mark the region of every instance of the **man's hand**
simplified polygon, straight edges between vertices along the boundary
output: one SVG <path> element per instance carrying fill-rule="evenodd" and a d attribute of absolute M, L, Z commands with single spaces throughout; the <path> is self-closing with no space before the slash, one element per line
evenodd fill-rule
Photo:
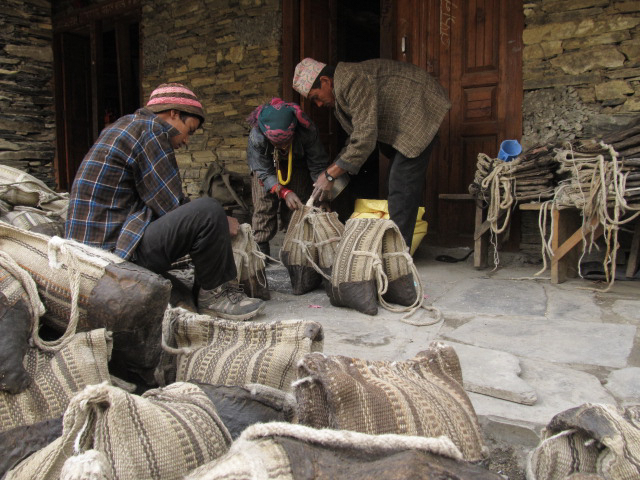
<path fill-rule="evenodd" d="M 293 191 L 289 191 L 284 198 L 285 202 L 287 206 L 290 210 L 296 210 L 303 206 L 303 205 L 300 199 Z"/>
<path fill-rule="evenodd" d="M 238 233 L 239 229 L 239 222 L 236 218 L 227 216 L 228 223 L 229 227 L 229 230 L 231 237 L 235 237 Z"/>
<path fill-rule="evenodd" d="M 318 177 L 314 185 L 314 189 L 312 195 L 316 201 L 326 201 L 330 200 L 330 193 L 333 183 L 328 180 L 323 171 Z"/>

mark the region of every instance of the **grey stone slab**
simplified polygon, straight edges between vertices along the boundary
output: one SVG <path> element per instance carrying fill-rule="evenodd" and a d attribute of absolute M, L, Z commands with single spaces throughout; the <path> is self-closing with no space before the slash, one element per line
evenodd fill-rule
<path fill-rule="evenodd" d="M 610 392 L 624 405 L 633 405 L 640 404 L 640 368 L 636 367 L 632 367 L 614 371 L 610 373 L 605 384 L 605 388 Z"/>
<path fill-rule="evenodd" d="M 613 312 L 617 314 L 626 319 L 631 320 L 640 321 L 640 300 L 617 300 L 613 303 L 612 308 Z"/>
<path fill-rule="evenodd" d="M 580 371 L 550 363 L 525 359 L 521 361 L 522 371 L 521 378 L 534 388 L 538 395 L 538 400 L 535 405 L 530 406 L 518 404 L 474 393 L 468 393 L 477 414 L 487 420 L 494 418 L 503 423 L 512 423 L 518 426 L 529 426 L 538 432 L 547 425 L 553 416 L 568 409 L 588 402 L 597 403 L 616 404 L 615 398 L 603 387 L 595 376 Z"/>
<path fill-rule="evenodd" d="M 617 368 L 625 367 L 632 348 L 636 330 L 636 326 L 604 323 L 595 324 L 586 322 L 568 321 L 550 321 L 540 317 L 521 318 L 496 318 L 485 316 L 477 317 L 446 335 L 451 340 L 486 348 L 507 351 L 520 357 L 533 358 L 558 363 L 593 365 Z"/>
<path fill-rule="evenodd" d="M 602 321 L 602 313 L 600 308 L 595 302 L 594 293 L 589 291 L 581 291 L 573 289 L 567 290 L 557 288 L 557 286 L 545 285 L 545 289 L 548 301 L 547 316 L 550 320 L 575 320 L 593 322 L 598 322 Z"/>
<path fill-rule="evenodd" d="M 445 342 L 454 348 L 460 360 L 465 390 L 513 402 L 529 405 L 533 405 L 537 399 L 536 391 L 519 377 L 521 370 L 518 358 L 509 353 L 450 342 Z"/>
<path fill-rule="evenodd" d="M 546 313 L 546 297 L 543 287 L 536 283 L 505 280 L 495 280 L 487 281 L 480 278 L 462 281 L 435 302 L 435 305 L 443 310 L 443 312 L 456 311 L 475 312 L 475 314 L 486 314 L 524 316 L 528 315 L 541 316 Z"/>

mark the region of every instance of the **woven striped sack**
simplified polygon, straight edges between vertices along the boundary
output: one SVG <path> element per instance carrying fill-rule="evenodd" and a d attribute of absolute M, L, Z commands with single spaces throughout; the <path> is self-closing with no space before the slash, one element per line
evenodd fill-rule
<path fill-rule="evenodd" d="M 403 480 L 463 479 L 468 480 L 501 480 L 500 476 L 462 460 L 462 455 L 447 437 L 430 438 L 394 435 L 369 435 L 350 431 L 320 430 L 293 424 L 273 422 L 250 426 L 232 445 L 228 453 L 216 460 L 200 467 L 187 476 L 186 480 L 251 480 L 255 479 L 282 480 L 309 479 L 356 480 L 372 479 Z"/>
<path fill-rule="evenodd" d="M 45 234 L 49 236 L 64 236 L 64 220 L 57 213 L 49 212 L 31 207 L 16 206 L 12 211 L 1 216 L 0 221 L 4 222 L 22 229 Z"/>
<path fill-rule="evenodd" d="M 569 409 L 554 416 L 542 433 L 540 443 L 530 454 L 527 461 L 526 472 L 527 480 L 560 480 L 577 473 L 599 475 L 602 479 L 615 480 L 628 480 L 640 478 L 640 405 L 635 405 L 624 408 L 605 404 L 585 404 Z"/>
<path fill-rule="evenodd" d="M 237 279 L 247 296 L 255 298 L 260 298 L 264 300 L 269 300 L 270 296 L 265 268 L 265 254 L 261 252 L 254 238 L 253 232 L 249 224 L 241 224 L 238 230 L 238 234 L 232 238 L 232 248 L 237 271 Z"/>
<path fill-rule="evenodd" d="M 3 215 L 11 211 L 12 211 L 12 205 L 5 201 L 1 199 L 0 200 L 0 215 Z"/>
<path fill-rule="evenodd" d="M 291 281 L 293 293 L 297 295 L 303 294 L 313 290 L 321 284 L 324 277 L 328 283 L 338 243 L 344 231 L 344 227 L 338 219 L 337 212 L 326 212 L 318 208 L 313 207 L 308 204 L 294 212 L 290 221 L 280 253 L 281 259 L 288 271 Z M 326 282 L 324 288 L 328 288 Z"/>
<path fill-rule="evenodd" d="M 109 252 L 72 241 L 26 231 L 0 222 L 0 249 L 9 255 L 35 279 L 39 295 L 46 309 L 42 322 L 60 332 L 66 331 L 70 321 L 75 322 L 73 330 L 84 331 L 105 327 L 114 333 L 114 361 L 118 363 L 118 368 L 143 373 L 154 370 L 158 362 L 161 350 L 162 317 L 170 296 L 170 282 L 159 275 L 124 260 Z"/>
<path fill-rule="evenodd" d="M 34 312 L 30 299 L 21 281 L 32 281 L 26 272 L 9 256 L 4 252 L 0 252 L 0 390 L 15 394 L 25 390 L 31 382 L 31 378 L 22 363 L 28 347 L 28 342 L 36 312 Z"/>
<path fill-rule="evenodd" d="M 445 435 L 451 439 L 467 461 L 481 460 L 486 453 L 477 417 L 472 405 L 459 380 L 461 376 L 458 358 L 452 347 L 434 341 L 428 351 L 410 360 L 393 362 L 379 361 L 369 361 L 341 356 L 328 356 L 315 353 L 305 356 L 298 366 L 298 379 L 294 384 L 294 392 L 297 402 L 299 423 L 316 428 L 345 429 L 374 435 L 383 434 L 395 434 L 434 437 Z"/>
<path fill-rule="evenodd" d="M 322 274 L 322 281 L 326 292 L 331 291 L 331 274 L 333 265 L 337 252 L 339 243 L 344 233 L 345 227 L 339 220 L 337 212 L 327 212 L 315 209 L 311 213 L 307 215 L 307 221 L 312 224 L 314 246 L 316 247 L 318 272 Z"/>
<path fill-rule="evenodd" d="M 313 209 L 313 207 L 305 206 L 293 212 L 283 242 L 280 252 L 280 259 L 288 271 L 294 295 L 301 295 L 317 288 L 321 283 L 322 278 L 313 265 L 314 258 L 317 254 L 316 248 L 313 243 L 313 234 L 312 225 L 304 219 Z"/>
<path fill-rule="evenodd" d="M 386 219 L 354 218 L 347 221 L 344 235 L 339 245 L 331 275 L 331 289 L 329 295 L 332 305 L 352 308 L 369 315 L 376 315 L 378 310 L 378 299 L 385 308 L 394 309 L 388 304 L 393 303 L 413 308 L 422 302 L 422 292 L 417 290 L 420 280 L 403 238 L 394 222 Z"/>
<path fill-rule="evenodd" d="M 15 168 L 0 164 L 0 199 L 5 201 L 14 206 L 19 205 L 33 207 L 40 207 L 48 211 L 56 212 L 65 219 L 68 206 L 68 194 L 58 193 L 52 190 L 40 180 L 27 173 Z"/>
<path fill-rule="evenodd" d="M 290 384 L 295 379 L 297 362 L 307 353 L 321 351 L 323 346 L 323 331 L 321 325 L 315 322 L 299 320 L 290 320 L 265 323 L 241 323 L 213 318 L 206 315 L 200 315 L 178 308 L 167 308 L 164 321 L 166 336 L 162 346 L 168 353 L 177 355 L 176 381 L 196 381 L 209 384 L 234 385 L 257 383 L 285 391 L 290 391 Z"/>
<path fill-rule="evenodd" d="M 30 425 L 45 420 L 58 417 L 63 413 L 72 397 L 86 386 L 100 383 L 110 379 L 107 365 L 111 352 L 111 335 L 104 329 L 98 329 L 88 332 L 78 333 L 70 337 L 62 344 L 52 348 L 34 346 L 28 349 L 23 361 L 24 367 L 33 380 L 27 389 L 16 395 L 0 391 L 0 430 L 4 431 L 19 426 Z"/>
<path fill-rule="evenodd" d="M 167 387 L 148 391 L 141 396 L 130 394 L 121 389 L 104 384 L 87 387 L 72 399 L 64 415 L 62 436 L 43 449 L 29 457 L 8 473 L 7 479 L 58 480 L 65 469 L 69 476 L 69 463 L 81 469 L 76 460 L 89 452 L 95 452 L 90 458 L 102 459 L 96 465 L 104 476 L 91 478 L 111 478 L 123 480 L 181 479 L 192 470 L 226 453 L 231 443 L 231 437 L 219 418 L 214 406 L 205 394 L 195 385 L 187 383 L 177 383 Z"/>

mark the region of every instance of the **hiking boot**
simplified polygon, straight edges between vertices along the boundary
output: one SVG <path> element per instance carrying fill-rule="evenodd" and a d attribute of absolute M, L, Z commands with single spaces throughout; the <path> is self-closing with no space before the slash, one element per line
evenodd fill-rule
<path fill-rule="evenodd" d="M 198 296 L 198 313 L 205 314 L 232 320 L 242 321 L 251 319 L 263 310 L 265 305 L 265 301 L 255 298 L 249 298 L 236 281 L 231 281 L 211 290 L 207 290 L 201 289 Z"/>

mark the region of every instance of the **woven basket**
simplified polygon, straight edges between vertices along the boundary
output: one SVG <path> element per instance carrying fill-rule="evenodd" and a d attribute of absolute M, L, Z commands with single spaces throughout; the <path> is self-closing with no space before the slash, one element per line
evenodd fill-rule
<path fill-rule="evenodd" d="M 87 388 L 72 399 L 64 416 L 62 437 L 26 459 L 8 474 L 7 480 L 29 479 L 58 480 L 66 461 L 91 449 L 101 453 L 107 464 L 102 466 L 120 480 L 182 479 L 191 470 L 224 454 L 231 443 L 231 437 L 220 420 L 212 403 L 195 384 L 178 383 L 165 388 L 147 391 L 141 396 L 132 395 L 118 388 L 103 384 Z"/>
<path fill-rule="evenodd" d="M 541 434 L 541 443 L 530 454 L 527 463 L 526 472 L 528 480 L 562 480 L 575 473 L 599 475 L 602 479 L 627 480 L 640 478 L 640 406 L 636 405 L 624 408 L 603 404 L 584 404 L 555 415 Z"/>
<path fill-rule="evenodd" d="M 195 314 L 179 308 L 168 308 L 165 317 L 165 330 L 172 339 L 167 342 L 177 348 L 165 347 L 170 353 L 177 354 L 177 381 L 196 381 L 209 384 L 236 385 L 242 386 L 246 384 L 257 383 L 285 391 L 290 391 L 290 384 L 295 378 L 296 364 L 305 354 L 323 350 L 323 333 L 321 325 L 315 322 L 296 320 L 280 321 L 268 323 L 244 323 L 215 319 L 209 316 Z"/>
<path fill-rule="evenodd" d="M 238 276 L 237 278 L 244 291 L 249 297 L 258 298 L 265 300 L 269 300 L 270 296 L 265 268 L 265 255 L 259 249 L 257 244 L 254 239 L 253 232 L 249 224 L 241 224 L 237 235 L 232 240 L 232 248 Z"/>
<path fill-rule="evenodd" d="M 444 435 L 450 438 L 468 461 L 480 460 L 486 455 L 479 424 L 471 402 L 458 379 L 462 373 L 452 375 L 448 372 L 459 370 L 457 355 L 450 346 L 434 342 L 427 352 L 411 360 L 394 362 L 370 361 L 340 356 L 313 354 L 305 356 L 298 366 L 298 380 L 294 385 L 294 392 L 297 400 L 299 423 L 313 427 L 355 431 L 374 435 L 383 434 L 395 434 L 434 437 Z"/>
<path fill-rule="evenodd" d="M 388 480 L 423 480 L 446 479 L 485 480 L 502 480 L 500 476 L 482 468 L 461 460 L 461 453 L 447 437 L 432 438 L 392 435 L 369 435 L 350 431 L 320 430 L 292 424 L 274 422 L 250 426 L 232 445 L 228 453 L 222 457 L 193 471 L 185 480 L 220 480 L 224 479 L 245 480 L 260 479 L 271 480 L 318 479 L 347 480 L 383 479 Z"/>
<path fill-rule="evenodd" d="M 0 391 L 0 430 L 4 431 L 19 426 L 28 425 L 60 416 L 66 408 L 71 398 L 86 386 L 100 383 L 109 379 L 107 364 L 111 351 L 111 335 L 102 328 L 88 332 L 75 334 L 68 343 L 56 352 L 45 352 L 36 347 L 29 348 L 24 359 L 24 367 L 33 380 L 30 386 L 22 392 L 14 395 Z"/>
<path fill-rule="evenodd" d="M 347 221 L 344 234 L 338 246 L 331 275 L 331 288 L 328 293 L 332 305 L 352 308 L 369 315 L 377 315 L 379 301 L 384 305 L 389 302 L 407 306 L 417 305 L 422 300 L 416 289 L 416 275 L 414 266 L 401 234 L 393 221 L 384 219 L 354 218 Z"/>
<path fill-rule="evenodd" d="M 37 286 L 39 295 L 47 310 L 42 322 L 60 332 L 66 330 L 77 309 L 77 331 L 83 331 L 105 327 L 114 333 L 114 359 L 125 368 L 142 372 L 154 369 L 158 362 L 161 349 L 161 320 L 170 296 L 170 282 L 160 276 L 101 249 L 94 248 L 72 241 L 26 231 L 0 222 L 0 249 L 8 254 L 24 269 L 29 272 Z"/>

